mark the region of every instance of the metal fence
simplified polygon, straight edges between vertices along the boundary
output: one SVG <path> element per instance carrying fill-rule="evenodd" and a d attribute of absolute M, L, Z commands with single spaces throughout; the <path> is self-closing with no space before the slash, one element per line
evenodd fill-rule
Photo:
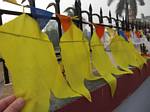
<path fill-rule="evenodd" d="M 90 3 L 89 8 L 89 10 L 82 10 L 81 6 L 81 2 L 80 0 L 76 0 L 74 4 L 74 8 L 72 9 L 74 12 L 74 16 L 76 16 L 80 19 L 76 20 L 73 20 L 80 29 L 83 30 L 83 24 L 88 24 L 90 28 L 91 36 L 93 33 L 93 29 L 94 31 L 93 25 L 89 23 L 93 23 L 93 18 L 96 17 L 98 18 L 98 22 L 95 24 L 99 24 L 108 27 L 115 28 L 119 31 L 121 29 L 125 31 L 127 31 L 134 30 L 134 29 L 138 31 L 139 30 L 143 30 L 144 34 L 149 34 L 150 32 L 150 23 L 146 22 L 137 21 L 135 20 L 133 21 L 125 20 L 124 17 L 121 19 L 119 19 L 118 14 L 116 14 L 116 18 L 112 17 L 111 11 L 109 11 L 109 15 L 107 16 L 103 15 L 103 11 L 101 7 L 99 10 L 99 13 L 93 13 L 92 5 Z M 23 14 L 20 12 L 12 11 L 8 10 L 0 9 L 0 25 L 2 25 L 3 24 L 2 17 L 3 14 L 14 15 L 19 15 Z M 60 14 L 60 0 L 55 0 L 55 4 L 54 2 L 51 6 L 54 6 L 55 10 L 55 13 Z M 56 20 L 58 24 L 58 28 L 59 36 L 60 37 L 62 36 L 62 32 L 61 25 L 60 21 L 58 17 L 53 17 L 50 19 L 55 20 Z M 8 71 L 5 65 L 6 64 L 4 64 L 4 68 L 5 82 L 6 84 L 10 82 L 9 79 Z M 83 20 L 83 14 L 86 14 L 88 17 L 88 22 L 84 21 Z M 34 0 L 29 0 L 31 1 L 30 3 L 34 8 L 36 5 Z M 145 52 L 145 46 L 143 45 L 141 45 L 141 51 L 144 52 Z M 106 19 L 108 21 L 109 25 L 104 23 L 104 19 Z M 28 12 L 28 15 L 32 16 L 32 12 L 30 15 Z M 3 62 L 5 61 L 1 59 L 2 62 L 5 63 Z M 111 24 L 114 22 L 115 22 L 115 24 Z"/>

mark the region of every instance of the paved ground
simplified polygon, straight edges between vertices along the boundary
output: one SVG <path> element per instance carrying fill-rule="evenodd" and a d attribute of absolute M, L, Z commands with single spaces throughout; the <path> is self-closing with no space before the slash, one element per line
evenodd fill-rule
<path fill-rule="evenodd" d="M 145 80 L 141 86 L 130 96 L 125 100 L 124 100 L 120 106 L 117 106 L 119 107 L 115 109 L 114 112 L 150 112 L 150 76 L 149 78 Z"/>

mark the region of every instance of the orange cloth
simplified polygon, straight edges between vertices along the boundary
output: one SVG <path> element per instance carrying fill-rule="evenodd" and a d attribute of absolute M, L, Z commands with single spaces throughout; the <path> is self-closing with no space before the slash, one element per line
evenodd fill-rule
<path fill-rule="evenodd" d="M 59 18 L 64 31 L 65 32 L 68 30 L 71 25 L 71 17 L 66 16 L 62 15 L 58 15 L 57 13 L 57 17 Z"/>
<path fill-rule="evenodd" d="M 141 38 L 141 32 L 137 31 L 135 33 L 138 38 Z"/>
<path fill-rule="evenodd" d="M 130 31 L 126 31 L 125 34 L 128 40 L 129 40 L 131 36 Z"/>
<path fill-rule="evenodd" d="M 105 27 L 101 25 L 95 25 L 96 31 L 97 34 L 100 39 L 101 39 L 104 34 Z"/>

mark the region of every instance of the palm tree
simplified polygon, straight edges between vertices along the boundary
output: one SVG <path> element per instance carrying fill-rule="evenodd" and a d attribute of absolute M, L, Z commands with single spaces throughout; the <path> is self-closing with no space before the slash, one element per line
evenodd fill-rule
<path fill-rule="evenodd" d="M 141 6 L 145 5 L 145 4 L 144 0 L 124 0 L 120 0 L 117 5 L 116 12 L 119 16 L 122 16 L 123 11 L 127 12 L 126 13 L 126 16 L 129 16 L 129 13 L 131 17 L 132 15 L 134 19 L 136 18 L 137 14 L 137 1 L 138 1 Z M 108 0 L 108 5 L 109 7 L 114 0 Z M 129 11 L 128 8 L 128 4 L 129 6 Z"/>

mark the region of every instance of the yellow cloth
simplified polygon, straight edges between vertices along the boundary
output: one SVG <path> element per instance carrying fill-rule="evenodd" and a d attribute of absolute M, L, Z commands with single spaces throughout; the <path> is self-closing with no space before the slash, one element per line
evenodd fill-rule
<path fill-rule="evenodd" d="M 139 54 L 138 55 L 134 47 L 135 46 L 132 46 L 131 42 L 128 42 L 123 39 L 123 38 L 118 35 L 116 35 L 112 40 L 110 47 L 112 52 L 112 54 L 116 62 L 123 70 L 130 71 L 128 68 L 130 66 L 134 66 L 139 68 L 142 64 L 143 65 L 144 62 L 140 59 L 142 59 L 141 55 L 140 57 Z"/>
<path fill-rule="evenodd" d="M 3 0 L 3 1 L 15 4 L 18 4 L 16 0 Z"/>
<path fill-rule="evenodd" d="M 26 100 L 26 104 L 25 107 L 22 112 L 48 112 L 49 108 L 50 91 L 52 91 L 56 97 L 61 98 L 80 96 L 80 95 L 76 93 L 69 87 L 64 79 L 59 67 L 53 48 L 52 44 L 48 39 L 47 35 L 41 32 L 37 23 L 34 19 L 29 16 L 25 14 L 22 14 L 22 15 L 13 20 L 6 24 L 0 27 L 0 53 L 5 61 L 8 68 L 12 77 L 12 79 L 14 91 L 17 96 L 21 96 Z"/>
<path fill-rule="evenodd" d="M 90 80 L 95 80 L 101 78 L 99 77 L 95 77 L 92 73 L 90 61 L 90 54 L 88 42 L 83 36 L 83 32 L 72 23 L 71 24 L 71 25 L 67 31 L 65 32 L 61 38 L 60 42 L 61 52 L 62 59 L 62 63 L 64 66 L 64 67 L 66 78 L 68 81 L 72 89 L 77 92 L 84 96 L 90 101 L 91 101 L 91 97 L 89 92 L 87 88 L 85 87 L 84 82 L 85 79 Z"/>
<path fill-rule="evenodd" d="M 94 32 L 91 40 L 92 57 L 92 60 L 93 64 L 96 68 L 100 74 L 107 82 L 110 86 L 111 88 L 111 92 L 112 96 L 114 95 L 116 88 L 116 81 L 117 81 L 115 77 L 111 74 L 118 75 L 126 74 L 129 72 L 118 70 L 120 69 L 115 68 L 113 64 L 111 62 L 108 55 L 107 54 L 104 49 L 104 47 L 102 43 L 100 41 L 96 33 L 97 32 Z"/>
<path fill-rule="evenodd" d="M 126 32 L 128 37 L 128 42 L 123 39 L 122 44 L 124 47 L 124 49 L 125 47 L 128 53 L 128 57 L 129 55 L 130 59 L 133 59 L 130 61 L 130 65 L 133 66 L 137 67 L 138 68 L 142 68 L 144 64 L 145 62 L 146 64 L 146 59 L 140 55 L 140 54 L 136 49 L 133 44 L 131 40 L 131 32 Z"/>
<path fill-rule="evenodd" d="M 131 59 L 132 60 L 129 56 L 131 55 L 128 55 L 127 48 L 126 49 L 124 45 L 123 42 L 124 44 L 124 39 L 121 37 L 117 35 L 112 39 L 112 41 L 110 45 L 111 51 L 114 59 L 117 64 L 117 66 L 118 64 L 120 68 L 121 66 L 121 69 L 128 71 L 132 73 L 132 71 L 128 69 Z"/>
<path fill-rule="evenodd" d="M 135 67 L 142 68 L 145 63 L 146 65 L 147 60 L 142 56 L 140 54 L 136 49 L 131 41 L 129 41 L 128 46 L 131 53 L 133 53 L 137 64 L 137 66 Z"/>
<path fill-rule="evenodd" d="M 125 49 L 129 50 L 127 51 L 130 56 L 132 59 L 132 63 L 129 64 L 133 66 L 134 66 L 138 68 L 142 68 L 144 64 L 145 62 L 146 64 L 146 59 L 140 55 L 140 54 L 136 49 L 133 44 L 131 40 L 131 36 L 130 38 L 131 34 L 130 33 L 132 32 L 128 32 L 128 41 L 130 42 L 128 42 L 124 40 L 123 44 L 124 42 L 123 46 L 127 48 Z M 142 35 L 142 32 L 141 33 Z"/>

